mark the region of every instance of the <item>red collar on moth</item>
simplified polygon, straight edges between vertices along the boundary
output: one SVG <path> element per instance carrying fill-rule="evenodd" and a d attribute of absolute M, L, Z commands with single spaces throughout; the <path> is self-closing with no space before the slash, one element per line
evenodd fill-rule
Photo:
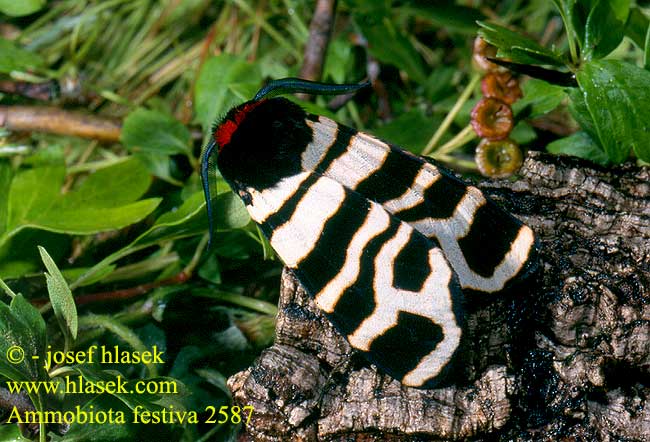
<path fill-rule="evenodd" d="M 214 139 L 219 147 L 219 151 L 224 146 L 230 143 L 232 136 L 247 115 L 261 103 L 266 100 L 259 100 L 261 101 L 247 102 L 229 118 L 220 124 L 214 134 Z"/>

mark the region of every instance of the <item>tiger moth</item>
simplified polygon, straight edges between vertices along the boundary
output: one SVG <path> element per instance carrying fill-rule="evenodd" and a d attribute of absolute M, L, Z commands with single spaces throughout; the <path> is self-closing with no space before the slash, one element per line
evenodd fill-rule
<path fill-rule="evenodd" d="M 213 158 L 221 174 L 241 200 L 284 264 L 290 268 L 320 310 L 353 347 L 384 372 L 407 386 L 430 389 L 440 385 L 453 371 L 465 325 L 464 308 L 465 296 L 492 296 L 531 273 L 536 264 L 536 242 L 532 230 L 486 197 L 479 189 L 460 180 L 445 168 L 395 146 L 322 116 L 310 114 L 291 101 L 271 95 L 290 92 L 337 94 L 353 92 L 364 85 L 331 85 L 296 79 L 284 79 L 271 82 L 251 100 L 231 109 L 216 126 L 202 157 L 202 175 L 211 233 L 215 174 Z"/>

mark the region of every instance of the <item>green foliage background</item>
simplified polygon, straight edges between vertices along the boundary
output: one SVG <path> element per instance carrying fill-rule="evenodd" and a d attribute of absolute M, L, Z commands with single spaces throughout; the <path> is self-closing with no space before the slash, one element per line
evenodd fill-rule
<path fill-rule="evenodd" d="M 118 379 L 173 379 L 182 387 L 178 395 L 29 395 L 36 409 L 132 410 L 138 405 L 154 411 L 163 407 L 199 411 L 231 404 L 226 378 L 249 364 L 261 349 L 272 343 L 280 264 L 238 200 L 221 180 L 215 216 L 218 230 L 212 248 L 207 251 L 207 222 L 198 170 L 200 152 L 214 121 L 233 106 L 250 99 L 267 79 L 299 75 L 315 2 L 294 0 L 118 0 L 0 1 L 4 21 L 0 43 L 0 79 L 51 85 L 51 105 L 122 119 L 120 142 L 105 144 L 90 140 L 39 133 L 3 132 L 0 147 L 0 280 L 5 296 L 0 305 L 0 376 L 5 380 L 55 380 L 78 375 L 90 381 Z M 382 94 L 363 93 L 334 112 L 323 97 L 303 104 L 308 110 L 373 133 L 419 153 L 426 149 L 435 158 L 469 173 L 476 169 L 471 156 L 475 136 L 454 137 L 468 127 L 470 110 L 478 99 L 477 74 L 472 66 L 472 43 L 478 32 L 512 62 L 573 73 L 576 83 L 572 88 L 549 84 L 543 76 L 523 82 L 524 97 L 514 107 L 517 124 L 511 138 L 527 148 L 580 156 L 605 165 L 632 159 L 650 161 L 649 51 L 650 32 L 645 2 L 584 0 L 472 1 L 341 0 L 322 80 L 337 83 L 358 81 L 373 71 L 384 87 Z M 68 430 L 53 425 L 21 431 L 17 425 L 0 426 L 0 440 L 52 437 L 66 441 L 171 440 L 187 441 L 234 440 L 237 424 L 213 425 L 72 425 Z M 47 371 L 31 359 L 15 366 L 2 357 L 11 345 L 20 345 L 28 355 L 44 356 L 48 346 L 53 350 L 84 350 L 95 344 L 142 351 L 154 346 L 165 351 L 165 365 L 62 364 Z M 531 120 L 559 115 L 575 133 L 565 137 L 537 129 Z M 39 104 L 33 100 L 8 93 L 0 95 L 0 105 Z"/>

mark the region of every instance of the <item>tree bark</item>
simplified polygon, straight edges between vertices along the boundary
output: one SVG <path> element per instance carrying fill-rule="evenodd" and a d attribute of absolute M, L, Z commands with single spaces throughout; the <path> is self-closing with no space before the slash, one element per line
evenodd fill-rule
<path fill-rule="evenodd" d="M 566 441 L 650 441 L 650 169 L 629 165 L 605 169 L 577 159 L 532 153 L 527 158 L 517 181 L 485 181 L 479 184 L 485 193 L 533 228 L 540 242 L 540 270 L 526 282 L 491 300 L 467 298 L 468 330 L 464 338 L 463 369 L 458 373 L 464 381 L 437 390 L 421 390 L 404 387 L 353 353 L 347 343 L 324 318 L 288 270 L 283 275 L 275 344 L 264 352 L 252 367 L 228 379 L 235 403 L 255 407 L 251 420 L 242 434 L 241 441 L 455 441 L 459 440 Z"/>

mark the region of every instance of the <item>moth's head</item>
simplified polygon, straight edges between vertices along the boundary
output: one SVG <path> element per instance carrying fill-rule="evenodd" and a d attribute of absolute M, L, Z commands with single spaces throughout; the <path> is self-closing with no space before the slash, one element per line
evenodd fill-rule
<path fill-rule="evenodd" d="M 251 187 L 260 190 L 271 187 L 281 179 L 301 172 L 300 154 L 311 141 L 312 132 L 306 122 L 307 114 L 301 107 L 283 98 L 273 98 L 257 101 L 249 101 L 231 110 L 215 128 L 212 136 L 217 152 L 217 166 L 222 175 L 230 184 L 240 188 Z"/>

